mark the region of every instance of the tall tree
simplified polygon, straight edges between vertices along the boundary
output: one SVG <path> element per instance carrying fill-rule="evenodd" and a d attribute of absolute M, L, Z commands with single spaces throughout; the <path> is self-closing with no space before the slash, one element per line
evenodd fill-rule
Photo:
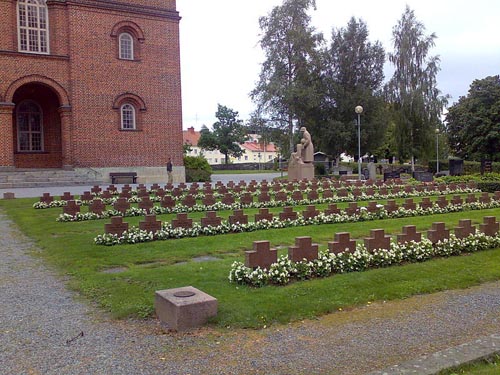
<path fill-rule="evenodd" d="M 362 150 L 372 152 L 381 144 L 387 124 L 387 118 L 385 114 L 385 103 L 382 96 L 382 84 L 384 79 L 383 68 L 385 60 L 385 52 L 380 42 L 371 43 L 368 39 L 369 33 L 366 23 L 352 17 L 345 28 L 333 29 L 330 47 L 325 51 L 324 60 L 324 100 L 323 104 L 324 118 L 316 132 L 321 131 L 320 148 L 325 152 L 335 157 L 345 151 L 352 155 L 357 155 L 358 144 L 357 129 L 354 122 L 355 117 L 354 108 L 359 105 L 363 106 L 361 138 Z"/>
<path fill-rule="evenodd" d="M 395 71 L 387 86 L 388 99 L 393 105 L 395 112 L 397 145 L 398 144 L 398 157 L 403 158 L 411 157 L 413 168 L 415 157 L 423 157 L 431 150 L 433 135 L 440 122 L 443 109 L 447 102 L 447 97 L 441 96 L 437 86 L 436 76 L 440 69 L 440 60 L 438 56 L 429 56 L 430 49 L 435 46 L 436 34 L 425 35 L 425 26 L 416 19 L 414 12 L 407 6 L 399 22 L 393 29 L 393 40 L 394 52 L 389 54 L 389 61 L 394 65 Z"/>
<path fill-rule="evenodd" d="M 450 147 L 455 155 L 472 160 L 483 160 L 487 159 L 496 161 L 500 160 L 500 76 L 490 76 L 480 80 L 475 80 L 471 85 L 467 96 L 461 97 L 457 103 L 450 107 L 446 117 L 447 125 L 447 134 Z"/>
<path fill-rule="evenodd" d="M 293 137 L 295 125 L 302 126 L 306 124 L 306 119 L 316 95 L 314 88 L 317 70 L 315 66 L 318 56 L 317 47 L 322 40 L 322 35 L 315 33 L 315 29 L 309 25 L 311 20 L 307 12 L 310 8 L 315 8 L 315 0 L 285 0 L 281 6 L 275 6 L 267 17 L 260 17 L 259 22 L 262 33 L 260 45 L 267 57 L 262 65 L 259 81 L 250 95 L 253 100 L 258 106 L 258 112 L 267 115 L 269 120 L 286 129 L 289 137 L 290 149 L 293 150 Z"/>
<path fill-rule="evenodd" d="M 210 150 L 218 150 L 225 155 L 225 164 L 229 164 L 229 156 L 240 157 L 243 153 L 243 151 L 239 145 L 244 143 L 246 136 L 246 132 L 241 120 L 238 119 L 238 112 L 235 111 L 225 106 L 218 104 L 218 109 L 215 115 L 218 121 L 213 124 L 213 131 L 211 131 L 205 126 L 203 126 L 200 132 L 200 138 L 198 142 L 198 146 L 203 149 Z"/>

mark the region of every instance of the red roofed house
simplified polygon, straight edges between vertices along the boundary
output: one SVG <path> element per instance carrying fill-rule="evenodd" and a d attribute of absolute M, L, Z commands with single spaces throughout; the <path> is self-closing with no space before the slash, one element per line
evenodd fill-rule
<path fill-rule="evenodd" d="M 109 172 L 137 172 L 139 182 L 167 181 L 165 165 L 169 156 L 173 160 L 175 181 L 184 180 L 182 133 L 179 28 L 180 18 L 173 0 L 0 0 L 0 170 L 9 171 L 32 169 L 48 169 L 75 170 L 94 175 L 97 180 L 109 181 Z"/>

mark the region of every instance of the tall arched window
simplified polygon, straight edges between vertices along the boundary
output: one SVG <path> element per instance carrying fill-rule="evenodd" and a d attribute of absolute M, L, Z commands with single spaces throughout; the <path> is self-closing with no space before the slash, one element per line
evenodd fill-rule
<path fill-rule="evenodd" d="M 40 106 L 35 102 L 31 100 L 25 100 L 18 105 L 16 116 L 17 118 L 17 129 L 18 151 L 23 152 L 32 152 L 43 151 L 43 115 Z"/>
<path fill-rule="evenodd" d="M 119 55 L 120 59 L 133 60 L 134 58 L 134 41 L 132 36 L 128 33 L 121 33 L 119 36 Z"/>
<path fill-rule="evenodd" d="M 121 128 L 125 130 L 132 130 L 136 129 L 136 119 L 135 110 L 134 106 L 128 103 L 121 105 Z"/>
<path fill-rule="evenodd" d="M 46 0 L 18 0 L 18 5 L 17 9 L 18 13 L 18 41 L 19 51 L 26 52 L 40 53 L 49 54 L 49 33 L 48 16 Z"/>

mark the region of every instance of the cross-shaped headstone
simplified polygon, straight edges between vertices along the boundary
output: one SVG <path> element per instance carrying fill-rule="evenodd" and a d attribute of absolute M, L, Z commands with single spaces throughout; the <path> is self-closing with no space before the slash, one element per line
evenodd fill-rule
<path fill-rule="evenodd" d="M 269 212 L 269 209 L 267 208 L 260 208 L 258 214 L 255 214 L 255 222 L 261 221 L 265 220 L 270 221 L 273 219 L 273 214 Z"/>
<path fill-rule="evenodd" d="M 80 206 L 76 204 L 76 201 L 74 200 L 68 200 L 66 205 L 64 206 L 63 207 L 63 213 L 68 215 L 75 216 L 79 211 L 80 213 Z"/>
<path fill-rule="evenodd" d="M 156 191 L 160 189 L 160 185 L 158 183 L 154 183 L 153 185 L 152 183 L 151 190 L 152 190 Z"/>
<path fill-rule="evenodd" d="M 374 201 L 370 201 L 366 207 L 368 212 L 373 213 L 375 213 L 379 211 L 380 209 L 378 206 L 378 202 Z"/>
<path fill-rule="evenodd" d="M 234 195 L 230 193 L 225 193 L 224 196 L 221 201 L 222 203 L 227 205 L 231 205 L 235 203 L 235 200 Z"/>
<path fill-rule="evenodd" d="M 175 197 L 180 197 L 182 195 L 182 191 L 181 188 L 177 187 L 176 187 L 171 190 L 171 195 Z"/>
<path fill-rule="evenodd" d="M 231 225 L 238 224 L 236 223 L 243 224 L 248 224 L 248 215 L 245 215 L 243 210 L 234 210 L 232 215 L 229 216 L 229 221 Z"/>
<path fill-rule="evenodd" d="M 317 200 L 319 197 L 317 190 L 312 190 L 307 194 L 307 198 L 310 200 Z"/>
<path fill-rule="evenodd" d="M 395 195 L 400 193 L 401 190 L 400 187 L 396 186 L 397 187 L 393 187 L 391 190 L 391 193 Z"/>
<path fill-rule="evenodd" d="M 273 248 L 270 248 L 270 241 L 253 241 L 253 251 L 245 251 L 245 266 L 254 269 L 260 267 L 263 269 L 269 269 L 272 264 L 277 262 L 277 250 Z"/>
<path fill-rule="evenodd" d="M 62 196 L 61 195 L 60 200 L 71 201 L 69 200 L 74 200 L 74 196 L 69 192 L 64 192 Z"/>
<path fill-rule="evenodd" d="M 148 232 L 156 233 L 157 231 L 161 230 L 162 225 L 161 221 L 156 220 L 156 215 L 146 215 L 144 221 L 139 222 L 139 228 L 140 230 L 144 230 Z"/>
<path fill-rule="evenodd" d="M 285 206 L 287 207 L 283 207 L 283 210 L 280 214 L 279 212 L 279 217 L 281 221 L 290 220 L 296 220 L 298 216 L 298 213 L 294 211 L 293 212 L 293 207 L 289 206 Z"/>
<path fill-rule="evenodd" d="M 304 211 L 302 211 L 302 215 L 304 219 L 308 219 L 313 218 L 319 215 L 320 213 L 320 211 L 315 209 L 317 208 L 313 205 L 308 205 Z"/>
<path fill-rule="evenodd" d="M 299 201 L 303 200 L 303 195 L 301 191 L 297 190 L 294 190 L 291 197 L 293 201 Z"/>
<path fill-rule="evenodd" d="M 192 228 L 193 220 L 189 218 L 187 213 L 178 213 L 176 219 L 173 219 L 171 223 L 173 228 L 181 228 L 188 229 Z"/>
<path fill-rule="evenodd" d="M 84 191 L 80 198 L 83 201 L 90 201 L 94 199 L 94 196 L 89 192 L 91 191 Z"/>
<path fill-rule="evenodd" d="M 171 183 L 167 183 L 164 187 L 165 190 L 168 191 L 172 191 L 174 189 L 174 185 Z"/>
<path fill-rule="evenodd" d="M 116 216 L 111 218 L 111 223 L 109 223 L 105 224 L 105 233 L 112 234 L 114 234 L 120 236 L 125 232 L 128 231 L 129 225 L 128 223 L 124 222 L 122 217 L 116 217 Z"/>
<path fill-rule="evenodd" d="M 499 201 L 500 199 L 500 191 L 496 191 L 495 190 L 493 199 L 497 201 Z"/>
<path fill-rule="evenodd" d="M 446 191 L 447 187 L 447 185 L 442 183 L 443 184 L 439 184 L 438 186 L 438 190 L 441 192 L 442 192 Z"/>
<path fill-rule="evenodd" d="M 155 195 L 160 198 L 163 198 L 166 194 L 165 190 L 163 188 L 159 188 L 155 190 Z"/>
<path fill-rule="evenodd" d="M 101 193 L 101 198 L 104 199 L 111 199 L 113 196 L 111 192 L 112 191 L 106 190 Z"/>
<path fill-rule="evenodd" d="M 381 187 L 379 190 L 379 194 L 382 196 L 387 196 L 388 194 L 388 189 L 385 187 Z"/>
<path fill-rule="evenodd" d="M 461 219 L 460 218 L 458 227 L 455 227 L 454 232 L 456 237 L 460 239 L 467 237 L 476 233 L 476 227 L 472 225 L 472 221 L 469 219 Z"/>
<path fill-rule="evenodd" d="M 463 203 L 463 201 L 461 197 L 462 196 L 456 195 L 450 200 L 452 201 L 450 201 L 452 205 L 462 205 Z"/>
<path fill-rule="evenodd" d="M 356 249 L 356 241 L 350 239 L 350 233 L 346 232 L 340 232 L 335 234 L 334 241 L 328 242 L 329 252 L 336 254 L 344 252 L 354 253 Z"/>
<path fill-rule="evenodd" d="M 421 236 L 422 236 L 421 232 L 417 232 L 416 227 L 417 226 L 411 225 L 407 225 L 402 228 L 403 233 L 401 234 L 397 234 L 397 241 L 399 244 L 403 244 L 412 241 L 417 242 L 421 242 Z"/>
<path fill-rule="evenodd" d="M 323 191 L 322 198 L 326 199 L 333 198 L 333 191 L 329 189 Z"/>
<path fill-rule="evenodd" d="M 243 193 L 240 198 L 240 203 L 245 205 L 249 205 L 249 204 L 253 203 L 253 198 L 252 194 L 247 192 L 248 193 Z"/>
<path fill-rule="evenodd" d="M 429 209 L 433 207 L 433 203 L 431 201 L 429 197 L 423 197 L 422 200 L 419 205 L 420 205 L 420 208 L 425 209 Z"/>
<path fill-rule="evenodd" d="M 346 189 L 345 188 L 341 188 L 337 190 L 337 196 L 342 197 L 347 197 L 348 193 Z"/>
<path fill-rule="evenodd" d="M 113 205 L 114 209 L 118 211 L 123 214 L 130 208 L 130 203 L 129 203 L 127 198 L 118 198 L 114 203 Z"/>
<path fill-rule="evenodd" d="M 137 196 L 140 198 L 146 197 L 146 195 L 149 199 L 149 193 L 147 189 L 146 188 L 142 188 L 137 190 Z"/>
<path fill-rule="evenodd" d="M 374 188 L 370 187 L 368 187 L 367 189 L 366 187 L 365 194 L 370 197 L 374 195 L 375 193 L 375 192 Z"/>
<path fill-rule="evenodd" d="M 220 226 L 222 222 L 222 218 L 217 216 L 217 213 L 214 211 L 210 211 L 206 212 L 206 216 L 203 218 L 201 218 L 201 225 L 204 227 L 210 226 L 215 227 Z"/>
<path fill-rule="evenodd" d="M 270 202 L 271 198 L 267 191 L 261 191 L 261 192 L 258 197 L 258 202 L 259 202 L 263 203 Z"/>
<path fill-rule="evenodd" d="M 270 188 L 268 184 L 266 183 L 262 183 L 260 188 L 261 192 L 267 192 L 265 193 L 269 192 Z"/>
<path fill-rule="evenodd" d="M 106 188 L 106 191 L 110 191 L 109 192 L 113 193 L 117 192 L 118 189 L 117 188 L 115 185 L 112 184 L 110 185 Z"/>
<path fill-rule="evenodd" d="M 132 196 L 131 191 L 126 189 L 122 190 L 119 194 L 119 198 L 128 199 L 130 199 Z"/>
<path fill-rule="evenodd" d="M 178 187 L 182 190 L 186 190 L 187 186 L 185 183 L 181 183 L 177 185 L 179 186 Z"/>
<path fill-rule="evenodd" d="M 162 208 L 171 208 L 175 207 L 176 203 L 172 196 L 168 195 L 165 195 L 161 201 L 160 203 Z"/>
<path fill-rule="evenodd" d="M 204 186 L 203 189 L 203 193 L 207 195 L 208 194 L 213 194 L 213 191 L 211 186 Z"/>
<path fill-rule="evenodd" d="M 384 209 L 389 213 L 391 213 L 398 210 L 398 206 L 396 204 L 395 200 L 387 200 L 387 204 L 385 206 L 384 204 Z"/>
<path fill-rule="evenodd" d="M 438 196 L 437 199 L 436 203 L 440 208 L 444 208 L 448 206 L 448 202 L 446 198 L 446 196 Z"/>
<path fill-rule="evenodd" d="M 208 206 L 214 205 L 216 202 L 216 201 L 215 197 L 211 194 L 206 194 L 202 200 L 203 205 Z"/>
<path fill-rule="evenodd" d="M 404 190 L 407 193 L 412 193 L 413 191 L 413 186 L 409 185 L 405 185 Z"/>
<path fill-rule="evenodd" d="M 409 210 L 415 210 L 416 208 L 416 202 L 415 204 L 412 198 L 407 198 L 406 197 L 405 202 L 403 205 L 404 209 Z"/>
<path fill-rule="evenodd" d="M 227 187 L 231 189 L 233 189 L 235 185 L 234 181 L 230 180 L 227 184 Z"/>
<path fill-rule="evenodd" d="M 282 188 L 281 184 L 279 183 L 274 183 L 272 186 L 272 191 L 276 193 L 280 191 Z"/>
<path fill-rule="evenodd" d="M 337 204 L 329 204 L 328 208 L 324 210 L 325 215 L 327 215 L 340 214 L 341 210 L 337 207 Z"/>
<path fill-rule="evenodd" d="M 470 189 L 477 189 L 477 183 L 473 181 L 469 181 L 471 182 L 467 183 L 467 187 Z"/>
<path fill-rule="evenodd" d="M 51 203 L 54 199 L 54 197 L 49 194 L 51 193 L 46 193 L 48 192 L 44 193 L 43 194 L 41 198 L 40 196 L 40 202 L 47 203 L 47 204 Z"/>
<path fill-rule="evenodd" d="M 351 216 L 357 213 L 359 210 L 358 204 L 355 202 L 350 202 L 348 207 L 345 210 L 346 214 Z"/>
<path fill-rule="evenodd" d="M 89 211 L 98 215 L 101 215 L 106 208 L 106 207 L 101 199 L 95 199 L 90 203 L 89 207 Z"/>
<path fill-rule="evenodd" d="M 474 193 L 469 193 L 466 198 L 466 203 L 473 203 L 477 202 L 477 199 Z"/>
<path fill-rule="evenodd" d="M 280 191 L 275 194 L 275 201 L 278 201 L 283 202 L 287 201 L 288 197 L 287 193 L 283 191 Z"/>
<path fill-rule="evenodd" d="M 187 194 L 183 200 L 182 199 L 182 204 L 188 207 L 194 207 L 192 206 L 196 205 L 196 200 L 194 196 L 190 194 Z"/>
<path fill-rule="evenodd" d="M 385 231 L 382 229 L 371 229 L 370 232 L 370 237 L 364 239 L 364 243 L 366 248 L 370 253 L 377 249 L 384 249 L 388 250 L 390 247 L 391 237 L 385 235 Z"/>
<path fill-rule="evenodd" d="M 491 202 L 491 200 L 490 196 L 488 192 L 482 192 L 479 199 L 481 203 L 482 203 L 486 204 Z"/>
<path fill-rule="evenodd" d="M 150 199 L 149 195 L 142 197 L 140 202 L 138 203 L 138 207 L 141 209 L 148 211 L 146 212 L 151 212 L 151 210 L 154 206 L 154 202 Z"/>
<path fill-rule="evenodd" d="M 102 190 L 99 185 L 94 185 L 91 189 L 91 193 L 98 194 L 102 191 Z"/>
<path fill-rule="evenodd" d="M 295 237 L 295 245 L 288 248 L 288 257 L 291 261 L 295 262 L 299 262 L 304 260 L 311 261 L 318 258 L 318 251 L 319 245 L 312 243 L 312 237 Z"/>
<path fill-rule="evenodd" d="M 445 223 L 443 222 L 436 222 L 432 224 L 432 229 L 427 230 L 427 236 L 430 241 L 434 244 L 445 239 L 449 239 L 449 229 L 445 229 Z"/>
<path fill-rule="evenodd" d="M 4 192 L 3 195 L 3 199 L 8 200 L 15 199 L 15 193 L 13 192 Z"/>
<path fill-rule="evenodd" d="M 228 190 L 226 186 L 225 186 L 222 185 L 217 187 L 217 191 L 218 193 L 223 195 L 224 194 L 228 193 Z"/>
<path fill-rule="evenodd" d="M 483 224 L 478 225 L 481 232 L 488 236 L 496 236 L 499 231 L 500 225 L 496 220 L 496 216 L 488 216 L 483 218 Z"/>

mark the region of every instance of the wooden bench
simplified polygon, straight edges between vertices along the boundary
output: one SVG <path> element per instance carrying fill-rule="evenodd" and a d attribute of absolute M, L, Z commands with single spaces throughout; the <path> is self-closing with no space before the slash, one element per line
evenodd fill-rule
<path fill-rule="evenodd" d="M 109 173 L 110 179 L 111 177 L 111 182 L 112 184 L 119 183 L 137 183 L 137 173 L 135 172 L 112 172 L 114 173 Z"/>

